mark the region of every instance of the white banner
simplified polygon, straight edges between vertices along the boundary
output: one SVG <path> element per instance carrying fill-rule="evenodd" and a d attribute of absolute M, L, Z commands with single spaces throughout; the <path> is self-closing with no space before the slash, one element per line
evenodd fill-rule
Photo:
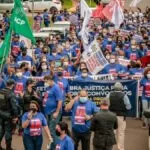
<path fill-rule="evenodd" d="M 101 74 L 103 75 L 99 74 L 101 75 L 91 75 L 90 77 L 94 80 L 114 80 L 114 78 L 112 74 Z M 73 80 L 75 80 L 77 76 L 74 76 L 70 77 L 65 77 L 65 78 Z"/>
<path fill-rule="evenodd" d="M 91 54 L 95 52 L 100 50 L 100 48 L 98 43 L 95 39 L 88 47 L 88 49 L 82 53 L 83 58 L 85 59 L 90 56 L 91 56 Z"/>
<path fill-rule="evenodd" d="M 84 59 L 87 65 L 88 69 L 92 75 L 95 75 L 105 67 L 108 63 L 108 62 L 104 56 L 96 40 L 95 40 L 90 44 L 89 49 L 86 54 L 86 51 L 83 56 Z"/>

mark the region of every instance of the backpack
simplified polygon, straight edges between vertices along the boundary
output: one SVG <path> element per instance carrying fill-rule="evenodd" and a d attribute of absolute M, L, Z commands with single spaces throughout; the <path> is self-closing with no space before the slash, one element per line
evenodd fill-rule
<path fill-rule="evenodd" d="M 8 110 L 8 105 L 9 107 L 8 101 L 8 97 L 9 91 L 7 89 L 4 89 L 0 90 L 0 110 Z"/>

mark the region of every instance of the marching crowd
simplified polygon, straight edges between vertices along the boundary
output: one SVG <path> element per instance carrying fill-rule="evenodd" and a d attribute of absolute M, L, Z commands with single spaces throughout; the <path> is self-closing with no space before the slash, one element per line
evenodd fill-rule
<path fill-rule="evenodd" d="M 11 150 L 12 138 L 13 133 L 17 130 L 19 135 L 23 136 L 23 141 L 25 150 L 41 150 L 43 141 L 42 132 L 42 128 L 46 133 L 49 142 L 48 149 L 53 150 L 77 150 L 80 140 L 82 144 L 82 150 L 90 150 L 90 145 L 91 131 L 94 131 L 93 145 L 95 150 L 111 150 L 116 141 L 119 150 L 124 150 L 124 140 L 126 124 L 126 112 L 132 108 L 128 96 L 123 93 L 123 85 L 118 81 L 114 86 L 114 90 L 107 95 L 101 102 L 101 106 L 97 106 L 94 102 L 88 99 L 88 92 L 83 88 L 76 97 L 73 97 L 69 88 L 68 77 L 74 77 L 76 81 L 88 82 L 93 80 L 86 64 L 82 56 L 84 50 L 82 40 L 79 32 L 82 28 L 83 18 L 80 18 L 79 7 L 76 12 L 71 14 L 64 10 L 57 12 L 49 12 L 45 9 L 43 14 L 38 13 L 34 18 L 35 24 L 39 23 L 39 29 L 43 23 L 45 27 L 49 27 L 51 22 L 68 20 L 71 20 L 70 30 L 66 32 L 65 36 L 60 34 L 52 35 L 45 39 L 40 38 L 36 40 L 36 44 L 32 56 L 28 55 L 28 50 L 24 42 L 20 40 L 20 35 L 14 33 L 11 43 L 11 52 L 5 63 L 1 68 L 0 85 L 0 143 L 5 135 L 6 150 Z M 96 18 L 91 17 L 88 27 L 89 43 L 96 40 L 109 64 L 104 67 L 98 74 L 112 74 L 115 80 L 119 80 L 136 79 L 140 81 L 139 103 L 140 103 L 141 112 L 149 108 L 150 96 L 150 9 L 148 6 L 143 13 L 138 7 L 136 11 L 128 10 L 124 10 L 124 14 L 125 18 L 119 30 L 113 29 L 113 24 L 106 19 L 101 20 Z M 0 18 L 0 46 L 2 45 L 5 35 L 8 31 L 10 22 L 9 17 L 9 12 L 5 12 Z M 64 111 L 71 112 L 71 132 L 69 131 L 67 122 L 62 121 Z M 45 91 L 44 97 L 37 89 L 37 85 L 44 83 Z M 128 64 L 124 65 L 119 63 L 119 59 L 129 60 Z M 143 117 L 143 128 L 148 126 L 147 119 Z M 42 81 L 34 81 L 32 77 L 42 77 Z M 66 98 L 69 99 L 69 103 L 65 104 Z M 116 140 L 114 130 L 117 130 L 116 135 Z M 0 146 L 0 150 L 5 149 Z"/>

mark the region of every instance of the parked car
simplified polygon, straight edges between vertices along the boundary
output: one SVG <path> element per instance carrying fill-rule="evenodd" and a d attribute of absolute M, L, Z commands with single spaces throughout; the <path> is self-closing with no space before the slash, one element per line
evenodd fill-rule
<path fill-rule="evenodd" d="M 48 9 L 52 11 L 53 10 L 61 10 L 62 7 L 61 2 L 60 0 L 22 0 L 23 2 L 23 6 L 25 11 L 32 11 L 32 5 L 32 3 L 34 7 L 33 8 L 34 8 L 33 11 L 42 11 L 47 8 Z M 6 12 L 6 10 L 9 10 L 11 13 L 12 8 L 13 10 L 14 4 L 14 0 L 0 0 L 0 12 Z"/>
<path fill-rule="evenodd" d="M 51 11 L 60 10 L 62 9 L 62 5 L 60 0 L 35 0 L 31 1 L 33 0 L 27 0 L 29 1 L 24 1 L 23 6 L 29 10 L 27 11 L 32 11 L 32 7 L 33 7 L 33 11 L 44 11 L 42 10 L 47 9 Z"/>

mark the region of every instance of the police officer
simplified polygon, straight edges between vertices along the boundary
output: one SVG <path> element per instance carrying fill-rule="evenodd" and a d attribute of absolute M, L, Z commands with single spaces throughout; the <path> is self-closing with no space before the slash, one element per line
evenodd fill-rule
<path fill-rule="evenodd" d="M 91 130 L 94 131 L 94 135 L 93 142 L 94 150 L 112 150 L 113 145 L 116 144 L 115 133 L 114 135 L 114 130 L 118 128 L 118 125 L 117 118 L 115 114 L 109 111 L 109 100 L 107 99 L 103 99 L 105 100 L 101 100 L 100 108 L 100 112 L 99 112 L 93 117 L 91 125 Z"/>
<path fill-rule="evenodd" d="M 16 123 L 18 119 L 18 113 L 16 100 L 15 95 L 13 92 L 14 84 L 15 86 L 15 81 L 11 79 L 9 79 L 6 83 L 6 88 L 0 90 L 0 142 L 2 141 L 4 134 L 5 136 L 6 146 L 6 150 L 12 150 L 11 146 L 12 140 L 12 123 Z M 0 150 L 4 150 L 3 149 L 0 145 Z"/>
<path fill-rule="evenodd" d="M 128 96 L 124 94 L 123 90 L 123 86 L 120 82 L 116 82 L 114 86 L 114 91 L 110 92 L 107 96 L 107 97 L 110 101 L 110 111 L 114 112 L 117 116 L 118 122 L 118 129 L 116 135 L 117 133 L 117 142 L 118 150 L 124 150 L 124 140 L 126 124 L 126 120 L 125 119 L 127 110 L 130 110 L 131 108 L 131 106 Z"/>

